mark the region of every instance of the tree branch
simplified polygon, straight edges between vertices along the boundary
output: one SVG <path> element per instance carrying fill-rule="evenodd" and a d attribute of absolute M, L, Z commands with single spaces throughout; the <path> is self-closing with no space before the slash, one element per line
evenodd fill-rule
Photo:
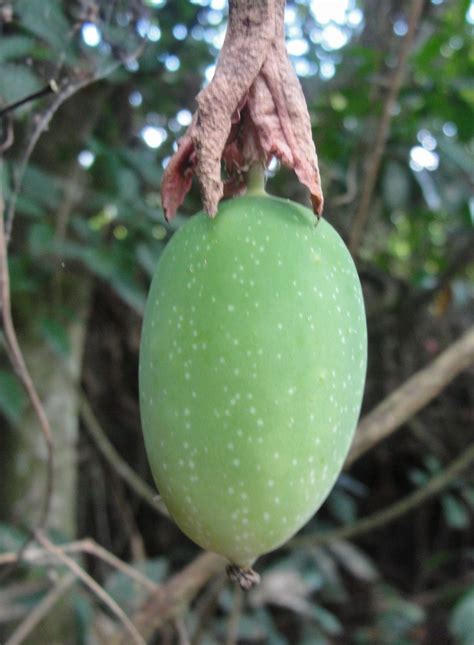
<path fill-rule="evenodd" d="M 206 552 L 201 554 L 189 565 L 171 577 L 169 581 L 150 597 L 131 619 L 146 640 L 150 639 L 154 632 L 167 620 L 177 615 L 185 604 L 215 575 L 222 572 L 226 564 L 226 560 L 218 555 Z M 127 636 L 123 633 L 118 633 L 115 638 L 111 638 L 111 645 L 127 644 Z"/>
<path fill-rule="evenodd" d="M 7 242 L 5 237 L 4 220 L 3 216 L 4 210 L 3 200 L 0 195 L 0 306 L 8 356 L 13 368 L 24 388 L 29 398 L 39 422 L 40 428 L 45 440 L 47 455 L 47 473 L 46 488 L 38 526 L 41 530 L 46 526 L 48 519 L 53 483 L 54 466 L 53 461 L 54 455 L 52 431 L 43 406 L 24 359 L 17 337 L 12 317 L 10 293 L 10 282 L 7 255 Z M 23 550 L 29 542 L 30 538 L 22 548 Z"/>
<path fill-rule="evenodd" d="M 350 540 L 395 520 L 402 515 L 412 510 L 437 493 L 451 484 L 454 479 L 464 470 L 474 463 L 474 442 L 467 450 L 449 464 L 447 468 L 437 475 L 431 478 L 428 483 L 419 488 L 412 493 L 388 507 L 367 517 L 361 519 L 352 524 L 329 531 L 318 533 L 314 535 L 301 536 L 293 538 L 288 546 L 293 547 L 316 546 L 327 544 L 337 540 Z"/>
<path fill-rule="evenodd" d="M 154 489 L 138 476 L 135 472 L 121 456 L 110 441 L 104 431 L 97 419 L 86 397 L 82 395 L 80 401 L 80 413 L 87 431 L 91 436 L 102 455 L 114 470 L 128 485 L 133 491 L 155 511 L 169 518 L 169 513 Z"/>
<path fill-rule="evenodd" d="M 53 608 L 58 601 L 61 600 L 74 583 L 77 577 L 70 573 L 63 576 L 56 584 L 38 603 L 27 615 L 24 621 L 18 626 L 5 643 L 5 645 L 20 645 L 31 633 L 35 628 Z"/>
<path fill-rule="evenodd" d="M 358 426 L 356 435 L 346 463 L 346 467 L 368 451 L 376 444 L 387 437 L 415 414 L 429 402 L 461 372 L 474 364 L 474 325 L 458 340 L 442 353 L 427 366 L 419 371 L 411 377 L 373 410 L 362 419 Z"/>
<path fill-rule="evenodd" d="M 97 583 L 77 562 L 64 553 L 62 549 L 53 543 L 44 535 L 37 531 L 35 534 L 36 539 L 42 546 L 59 560 L 85 584 L 109 609 L 120 621 L 127 633 L 127 643 L 130 643 L 130 637 L 135 645 L 146 645 L 146 641 L 141 636 L 135 626 L 122 609 L 105 590 L 102 586 Z"/>
<path fill-rule="evenodd" d="M 85 538 L 85 539 L 64 544 L 56 545 L 64 553 L 72 554 L 79 553 L 86 553 L 102 560 L 128 577 L 143 586 L 151 593 L 157 591 L 159 587 L 154 581 L 150 579 L 134 567 L 123 561 L 109 551 L 98 544 L 92 538 Z M 24 552 L 23 559 L 24 561 L 34 565 L 41 566 L 49 565 L 58 561 L 46 548 L 30 547 Z M 0 553 L 0 566 L 7 564 L 14 563 L 17 558 L 16 552 Z"/>
<path fill-rule="evenodd" d="M 388 138 L 395 105 L 401 88 L 405 73 L 408 57 L 412 47 L 424 6 L 426 0 L 412 0 L 410 14 L 408 20 L 408 30 L 401 44 L 397 65 L 390 80 L 388 92 L 382 110 L 375 137 L 375 141 L 365 171 L 365 181 L 361 190 L 359 204 L 353 222 L 349 242 L 349 248 L 353 255 L 357 254 L 363 231 L 367 220 L 372 199 L 379 173 L 386 144 Z"/>
<path fill-rule="evenodd" d="M 16 209 L 17 200 L 22 187 L 25 172 L 32 154 L 42 134 L 47 130 L 52 119 L 61 106 L 70 98 L 78 92 L 88 86 L 110 75 L 118 68 L 122 65 L 124 61 L 116 61 L 102 69 L 96 69 L 88 74 L 74 80 L 69 80 L 57 89 L 57 93 L 50 105 L 37 120 L 35 126 L 19 164 L 18 169 L 14 176 L 13 189 L 8 206 L 6 217 L 6 246 L 8 247 L 10 240 Z M 132 59 L 140 55 L 144 47 L 144 43 L 137 48 L 135 53 L 129 55 L 128 59 Z"/>

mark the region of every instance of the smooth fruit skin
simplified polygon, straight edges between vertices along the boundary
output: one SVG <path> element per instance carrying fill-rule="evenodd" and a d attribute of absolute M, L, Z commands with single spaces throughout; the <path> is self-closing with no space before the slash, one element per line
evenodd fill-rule
<path fill-rule="evenodd" d="M 325 219 L 317 225 L 310 210 L 288 201 L 264 196 L 236 198 L 222 204 L 214 221 L 202 213 L 191 218 L 174 236 L 161 256 L 151 287 L 144 320 L 140 357 L 140 404 L 147 454 L 161 496 L 179 527 L 195 542 L 241 566 L 248 566 L 260 555 L 280 546 L 310 519 L 330 492 L 345 460 L 358 419 L 365 380 L 367 345 L 365 314 L 360 284 L 352 259 L 341 238 Z"/>

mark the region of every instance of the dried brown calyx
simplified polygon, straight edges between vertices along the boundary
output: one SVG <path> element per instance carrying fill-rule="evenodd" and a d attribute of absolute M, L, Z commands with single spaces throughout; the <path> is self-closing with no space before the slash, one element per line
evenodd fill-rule
<path fill-rule="evenodd" d="M 309 189 L 314 212 L 319 216 L 322 212 L 323 202 L 317 156 L 312 136 L 310 119 L 301 86 L 286 53 L 284 34 L 284 16 L 285 0 L 229 0 L 229 18 L 226 36 L 217 64 L 213 81 L 197 95 L 197 108 L 191 124 L 179 144 L 164 173 L 162 184 L 162 202 L 166 218 L 172 218 L 183 201 L 195 174 L 200 184 L 204 209 L 211 216 L 215 216 L 221 197 L 241 194 L 245 189 L 245 174 L 253 164 L 260 163 L 265 169 L 273 156 L 294 170 L 300 182 Z M 226 180 L 222 181 L 222 165 Z"/>

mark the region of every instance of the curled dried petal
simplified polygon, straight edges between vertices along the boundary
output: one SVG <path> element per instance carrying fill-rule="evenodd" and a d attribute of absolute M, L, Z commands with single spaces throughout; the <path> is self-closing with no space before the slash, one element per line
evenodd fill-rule
<path fill-rule="evenodd" d="M 267 165 L 272 156 L 277 156 L 283 164 L 295 170 L 299 180 L 310 190 L 313 209 L 319 216 L 322 212 L 323 200 L 316 152 L 312 137 L 310 120 L 301 86 L 286 54 L 284 38 L 284 0 L 230 0 L 229 26 L 213 80 L 197 97 L 198 107 L 190 127 L 181 141 L 164 174 L 162 186 L 162 202 L 167 218 L 173 217 L 191 185 L 191 177 L 194 172 L 200 183 L 204 208 L 210 216 L 214 216 L 222 196 L 242 193 L 245 172 L 255 161 Z M 228 177 L 225 188 L 220 174 L 223 161 Z"/>

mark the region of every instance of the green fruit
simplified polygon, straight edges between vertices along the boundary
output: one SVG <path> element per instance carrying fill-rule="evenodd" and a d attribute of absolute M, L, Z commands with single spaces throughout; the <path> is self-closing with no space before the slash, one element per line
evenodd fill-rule
<path fill-rule="evenodd" d="M 140 392 L 141 412 L 148 457 L 162 498 L 179 527 L 195 542 L 245 568 L 257 557 L 283 544 L 315 513 L 333 486 L 347 454 L 359 414 L 366 370 L 366 323 L 361 289 L 355 267 L 342 240 L 328 222 L 322 219 L 316 227 L 313 213 L 292 202 L 264 196 L 237 198 L 222 204 L 214 221 L 202 213 L 195 216 L 176 233 L 162 255 L 150 290 L 144 322 L 140 359 Z"/>

